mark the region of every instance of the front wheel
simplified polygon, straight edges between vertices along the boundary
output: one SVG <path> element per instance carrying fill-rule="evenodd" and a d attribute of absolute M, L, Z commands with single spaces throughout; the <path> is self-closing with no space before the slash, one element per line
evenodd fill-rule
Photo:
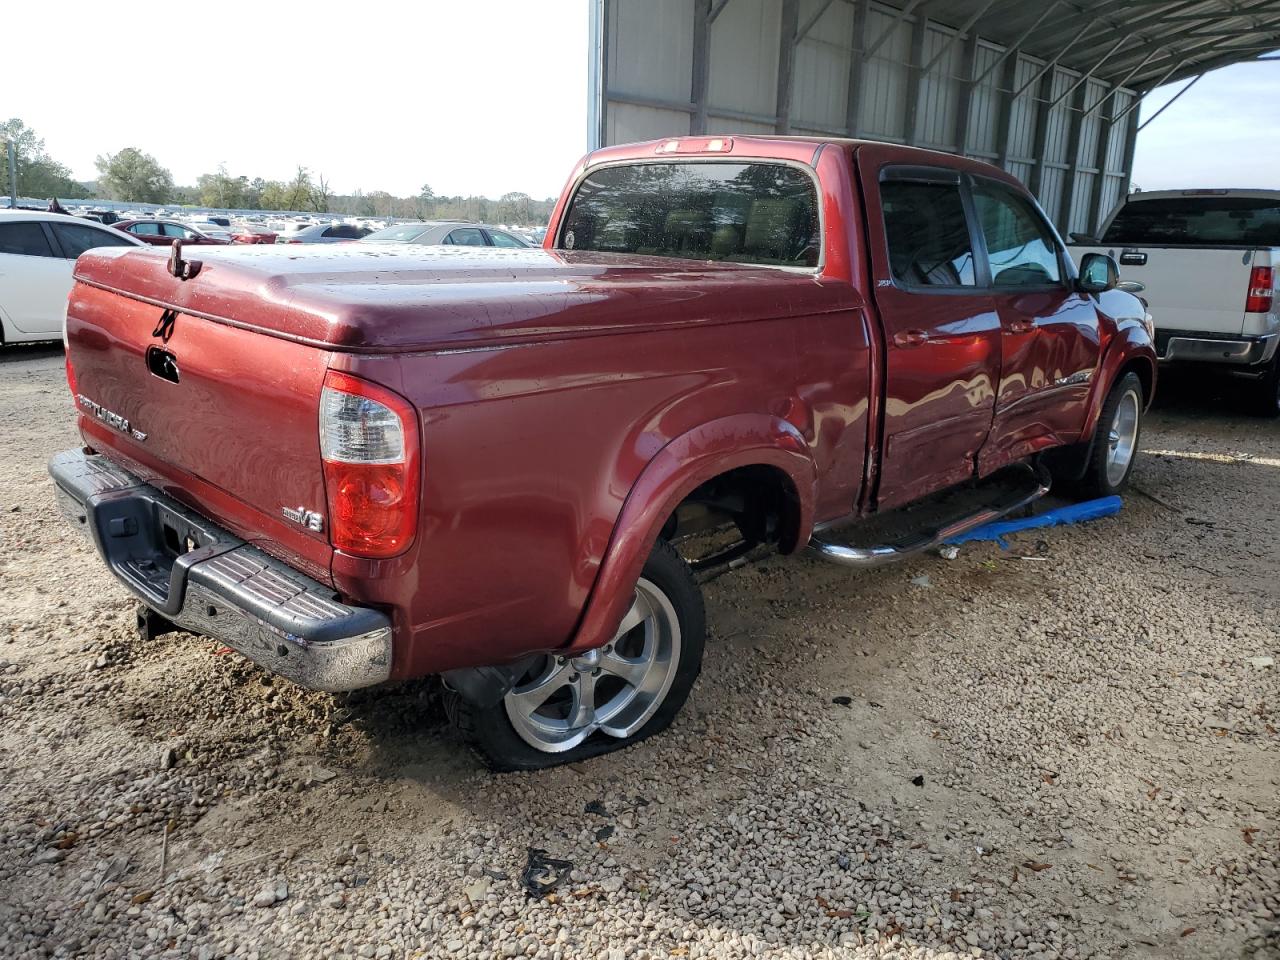
<path fill-rule="evenodd" d="M 701 594 L 687 564 L 667 542 L 659 541 L 645 564 L 630 607 L 611 642 L 572 658 L 548 654 L 536 659 L 499 703 L 482 709 L 455 697 L 448 706 L 456 725 L 478 747 L 492 767 L 498 770 L 530 770 L 571 762 L 628 746 L 668 727 L 687 698 L 701 667 L 706 619 Z"/>
<path fill-rule="evenodd" d="M 1132 471 L 1138 450 L 1144 401 L 1143 387 L 1138 376 L 1131 372 L 1119 379 L 1113 386 L 1102 408 L 1091 445 L 1086 469 L 1077 486 L 1081 498 L 1098 498 L 1117 494 L 1123 489 Z"/>

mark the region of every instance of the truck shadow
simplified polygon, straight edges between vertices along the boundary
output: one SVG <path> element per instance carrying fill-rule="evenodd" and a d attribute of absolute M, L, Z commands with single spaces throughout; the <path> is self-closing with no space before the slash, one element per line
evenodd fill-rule
<path fill-rule="evenodd" d="M 60 342 L 49 342 L 27 343 L 0 345 L 0 364 L 46 359 L 61 355 L 64 351 Z"/>

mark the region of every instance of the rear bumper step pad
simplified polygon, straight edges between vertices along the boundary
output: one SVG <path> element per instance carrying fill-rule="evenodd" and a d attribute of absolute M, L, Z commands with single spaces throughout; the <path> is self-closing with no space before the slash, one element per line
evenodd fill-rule
<path fill-rule="evenodd" d="M 331 589 L 302 574 L 185 507 L 99 455 L 73 449 L 54 455 L 49 465 L 60 510 L 69 521 L 89 537 L 116 577 L 144 604 L 178 627 L 216 639 L 270 670 L 313 690 L 340 691 L 375 685 L 389 678 L 392 660 L 392 631 L 389 618 L 378 610 L 339 603 Z"/>

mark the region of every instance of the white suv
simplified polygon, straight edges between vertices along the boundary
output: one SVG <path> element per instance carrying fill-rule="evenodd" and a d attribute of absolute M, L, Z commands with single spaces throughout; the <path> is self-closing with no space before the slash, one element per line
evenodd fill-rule
<path fill-rule="evenodd" d="M 60 339 L 76 258 L 87 249 L 108 246 L 145 246 L 141 242 L 119 231 L 82 218 L 39 211 L 17 210 L 0 210 L 0 344 Z"/>

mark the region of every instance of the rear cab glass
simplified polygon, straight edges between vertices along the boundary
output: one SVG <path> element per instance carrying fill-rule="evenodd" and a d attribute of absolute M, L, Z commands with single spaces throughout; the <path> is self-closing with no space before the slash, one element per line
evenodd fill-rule
<path fill-rule="evenodd" d="M 807 171 L 779 162 L 673 161 L 625 163 L 592 171 L 579 184 L 564 218 L 556 246 L 562 249 L 635 254 L 812 269 L 821 261 L 820 216 L 814 179 Z"/>
<path fill-rule="evenodd" d="M 1121 207 L 1102 238 L 1102 243 L 1133 246 L 1255 246 L 1280 247 L 1280 198 L 1213 196 L 1192 196 L 1129 200 Z"/>

